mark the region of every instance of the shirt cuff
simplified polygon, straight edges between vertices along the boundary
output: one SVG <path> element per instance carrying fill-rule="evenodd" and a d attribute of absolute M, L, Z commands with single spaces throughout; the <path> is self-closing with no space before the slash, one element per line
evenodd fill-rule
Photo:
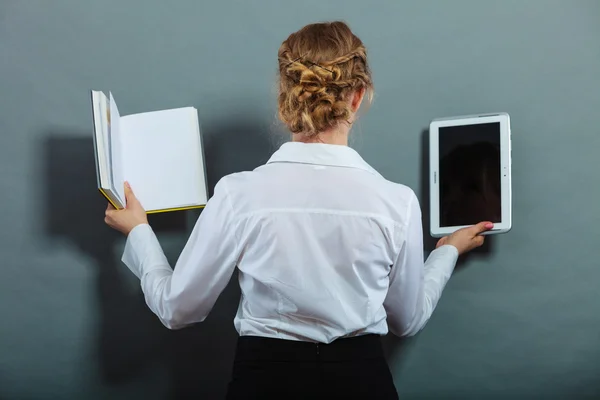
<path fill-rule="evenodd" d="M 157 238 L 149 224 L 140 224 L 131 230 L 127 237 L 122 259 L 123 262 L 140 280 L 145 273 L 155 269 L 167 269 L 171 270 Z"/>
<path fill-rule="evenodd" d="M 435 250 L 440 250 L 440 254 L 442 252 L 450 258 L 452 258 L 455 263 L 458 259 L 459 255 L 458 249 L 455 246 L 451 245 L 444 245 Z"/>
<path fill-rule="evenodd" d="M 441 272 L 449 278 L 452 273 L 454 269 L 459 256 L 458 250 L 455 246 L 451 245 L 443 245 L 436 249 L 431 252 L 426 264 L 432 267 L 435 266 L 439 268 Z"/>

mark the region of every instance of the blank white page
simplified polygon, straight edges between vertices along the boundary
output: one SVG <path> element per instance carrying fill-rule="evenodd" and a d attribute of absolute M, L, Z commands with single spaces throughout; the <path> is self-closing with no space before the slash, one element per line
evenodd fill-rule
<path fill-rule="evenodd" d="M 110 168 L 112 172 L 112 186 L 122 204 L 125 205 L 124 185 L 122 159 L 123 159 L 120 126 L 120 114 L 111 92 L 109 98 L 110 121 L 109 126 L 109 143 L 111 155 L 111 163 Z"/>
<path fill-rule="evenodd" d="M 145 209 L 149 211 L 180 207 L 186 207 L 206 204 L 208 196 L 206 186 L 202 144 L 200 136 L 197 112 L 195 108 L 190 107 L 137 114 L 120 117 L 123 151 L 123 167 L 125 180 L 129 181 L 134 192 Z"/>
<path fill-rule="evenodd" d="M 92 91 L 92 105 L 94 129 L 94 145 L 97 169 L 97 182 L 98 188 L 109 188 L 108 175 L 108 160 L 104 135 L 102 118 L 104 118 L 101 107 L 101 92 L 96 91 Z"/>

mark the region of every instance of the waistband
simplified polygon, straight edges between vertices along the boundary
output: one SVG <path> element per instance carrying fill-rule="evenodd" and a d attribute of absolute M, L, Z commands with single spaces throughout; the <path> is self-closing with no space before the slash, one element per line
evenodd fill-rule
<path fill-rule="evenodd" d="M 241 336 L 238 340 L 236 351 L 236 362 L 243 361 L 344 361 L 378 359 L 384 358 L 380 335 L 368 334 L 366 335 L 340 339 L 328 344 L 307 342 L 254 336 Z"/>

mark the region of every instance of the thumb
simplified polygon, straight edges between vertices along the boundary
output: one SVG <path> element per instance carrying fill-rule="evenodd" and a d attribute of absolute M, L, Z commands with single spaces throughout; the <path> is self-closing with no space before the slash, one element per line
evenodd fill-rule
<path fill-rule="evenodd" d="M 125 182 L 124 187 L 125 187 L 125 191 L 126 205 L 127 206 L 135 204 L 138 202 L 128 182 Z"/>
<path fill-rule="evenodd" d="M 493 223 L 488 221 L 484 221 L 477 224 L 472 227 L 471 226 L 471 231 L 474 237 L 480 234 L 493 228 Z"/>

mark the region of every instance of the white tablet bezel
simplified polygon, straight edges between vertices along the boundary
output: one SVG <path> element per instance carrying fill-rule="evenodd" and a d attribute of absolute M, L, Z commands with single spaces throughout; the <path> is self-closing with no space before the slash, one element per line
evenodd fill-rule
<path fill-rule="evenodd" d="M 493 114 L 470 115 L 447 118 L 434 119 L 430 124 L 429 133 L 430 177 L 430 233 L 432 237 L 443 237 L 469 225 L 460 226 L 440 227 L 439 186 L 439 145 L 439 128 L 451 126 L 469 125 L 500 122 L 500 143 L 501 149 L 500 153 L 501 163 L 501 195 L 502 223 L 495 223 L 493 230 L 483 233 L 488 235 L 508 232 L 512 227 L 512 201 L 511 178 L 511 139 L 510 118 L 507 113 L 497 113 Z"/>

